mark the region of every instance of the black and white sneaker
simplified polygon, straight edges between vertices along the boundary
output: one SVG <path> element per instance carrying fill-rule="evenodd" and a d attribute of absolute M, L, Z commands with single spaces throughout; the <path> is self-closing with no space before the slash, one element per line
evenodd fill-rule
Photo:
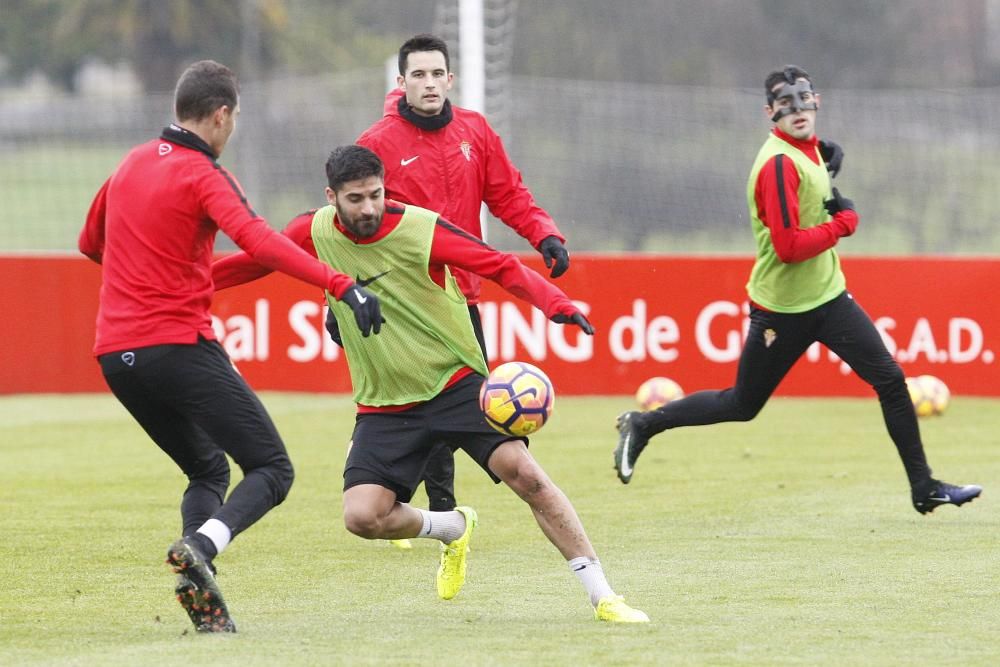
<path fill-rule="evenodd" d="M 614 451 L 614 467 L 620 480 L 624 484 L 628 484 L 632 477 L 637 459 L 648 442 L 648 437 L 642 435 L 635 420 L 641 413 L 634 411 L 629 411 L 618 416 L 616 426 L 619 434 L 618 443 Z"/>
<path fill-rule="evenodd" d="M 194 543 L 183 538 L 170 545 L 167 556 L 167 562 L 179 577 L 175 589 L 177 599 L 188 615 L 198 632 L 236 632 L 236 627 L 230 616 L 224 599 L 215 579 L 214 570 L 211 563 Z"/>
<path fill-rule="evenodd" d="M 940 505 L 949 504 L 960 506 L 978 497 L 983 489 L 977 485 L 970 485 L 958 486 L 932 479 L 929 492 L 914 490 L 912 497 L 914 508 L 923 515 L 931 512 Z"/>

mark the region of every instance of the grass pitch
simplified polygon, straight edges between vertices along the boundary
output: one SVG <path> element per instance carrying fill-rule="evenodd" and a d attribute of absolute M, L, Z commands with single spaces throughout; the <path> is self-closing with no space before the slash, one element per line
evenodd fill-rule
<path fill-rule="evenodd" d="M 182 661 L 208 665 L 432 664 L 501 665 L 677 664 L 682 665 L 862 665 L 935 664 L 994 665 L 1000 662 L 996 494 L 1000 492 L 1000 462 L 993 448 L 1000 425 L 1000 401 L 957 397 L 946 416 L 921 422 L 934 473 L 953 483 L 981 482 L 985 496 L 962 508 L 944 507 L 925 517 L 912 510 L 903 470 L 883 427 L 876 400 L 774 399 L 754 422 L 675 430 L 658 436 L 642 457 L 631 485 L 621 486 L 611 469 L 615 414 L 632 406 L 627 397 L 559 398 L 554 419 L 533 442 L 532 451 L 576 505 L 615 588 L 654 620 L 649 626 L 616 627 L 594 621 L 586 596 L 558 553 L 543 538 L 527 509 L 504 487 L 495 487 L 464 454 L 458 454 L 460 501 L 477 507 L 482 524 L 473 539 L 467 586 L 454 601 L 435 597 L 436 544 L 421 539 L 410 553 L 349 535 L 340 521 L 342 460 L 353 422 L 352 405 L 342 396 L 263 394 L 298 469 L 289 499 L 237 540 L 218 561 L 221 582 L 240 632 L 233 636 L 197 636 L 172 596 L 173 578 L 162 558 L 179 529 L 178 504 L 184 478 L 109 395 L 0 397 L 0 560 L 5 566 L 0 589 L 0 664 L 159 665 Z"/>

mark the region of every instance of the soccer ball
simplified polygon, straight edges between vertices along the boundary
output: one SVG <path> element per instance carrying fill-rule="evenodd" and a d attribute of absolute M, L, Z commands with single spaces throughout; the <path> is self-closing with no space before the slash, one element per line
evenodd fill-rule
<path fill-rule="evenodd" d="M 905 378 L 910 397 L 917 415 L 921 417 L 940 415 L 947 409 L 950 399 L 950 392 L 946 384 L 936 377 L 927 374 L 914 377 Z"/>
<path fill-rule="evenodd" d="M 636 393 L 636 400 L 643 411 L 654 410 L 670 402 L 683 398 L 684 392 L 678 383 L 666 377 L 653 377 L 642 383 Z"/>
<path fill-rule="evenodd" d="M 488 424 L 501 433 L 517 437 L 527 436 L 539 430 L 547 421 L 552 412 L 554 403 L 554 391 L 550 381 L 543 371 L 528 363 L 513 361 L 501 365 L 492 371 L 483 383 L 479 398 L 482 411 Z"/>

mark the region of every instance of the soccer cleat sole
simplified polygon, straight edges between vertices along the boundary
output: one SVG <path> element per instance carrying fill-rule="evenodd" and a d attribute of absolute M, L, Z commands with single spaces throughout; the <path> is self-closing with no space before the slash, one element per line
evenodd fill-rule
<path fill-rule="evenodd" d="M 223 608 L 213 604 L 211 593 L 199 591 L 195 585 L 188 580 L 184 583 L 179 583 L 175 590 L 176 598 L 189 617 L 197 632 L 206 633 L 227 632 L 232 633 L 236 632 L 235 624 Z"/>
<path fill-rule="evenodd" d="M 206 566 L 197 567 L 189 548 L 180 541 L 169 548 L 166 561 L 178 576 L 178 581 L 175 591 L 176 598 L 189 617 L 197 632 L 206 633 L 236 633 L 236 628 L 221 593 Z"/>
<path fill-rule="evenodd" d="M 184 575 L 178 575 L 175 590 L 175 597 L 187 614 L 193 625 L 197 628 L 201 624 L 200 615 L 200 602 L 196 600 L 195 594 L 197 590 L 193 583 Z"/>

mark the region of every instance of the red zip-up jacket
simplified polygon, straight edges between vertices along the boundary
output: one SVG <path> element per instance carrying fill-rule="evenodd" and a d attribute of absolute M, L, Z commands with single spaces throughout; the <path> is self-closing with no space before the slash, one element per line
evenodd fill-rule
<path fill-rule="evenodd" d="M 99 190 L 91 206 L 77 244 L 82 253 L 103 266 L 94 355 L 160 344 L 194 344 L 199 336 L 214 341 L 209 309 L 213 293 L 211 266 L 215 236 L 219 228 L 259 262 L 330 291 L 339 299 L 354 281 L 308 255 L 272 228 L 252 210 L 235 178 L 217 163 L 211 148 L 200 137 L 173 124 L 159 138 L 133 148 Z"/>
<path fill-rule="evenodd" d="M 535 248 L 549 235 L 566 242 L 550 215 L 537 205 L 533 196 L 523 182 L 521 174 L 509 158 L 500 138 L 480 113 L 449 104 L 451 120 L 440 129 L 430 130 L 422 129 L 403 116 L 401 105 L 406 105 L 404 93 L 397 88 L 386 95 L 383 117 L 357 138 L 357 143 L 375 152 L 384 163 L 387 198 L 436 211 L 444 218 L 481 240 L 480 209 L 484 202 L 491 213 L 523 237 Z M 457 268 L 454 273 L 459 286 L 470 304 L 479 303 L 480 277 Z"/>

